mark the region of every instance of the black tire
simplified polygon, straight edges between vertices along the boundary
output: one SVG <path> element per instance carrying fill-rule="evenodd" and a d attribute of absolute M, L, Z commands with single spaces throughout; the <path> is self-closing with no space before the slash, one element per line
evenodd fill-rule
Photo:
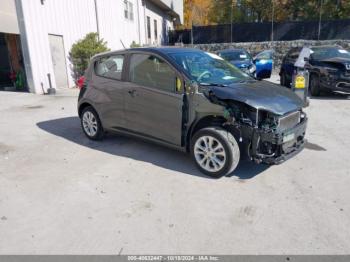
<path fill-rule="evenodd" d="M 285 75 L 283 71 L 280 76 L 280 84 L 281 86 L 285 86 Z"/>
<path fill-rule="evenodd" d="M 284 72 L 282 72 L 280 78 L 280 83 L 281 85 L 286 87 L 289 88 L 290 88 L 290 83 L 288 83 L 286 73 Z"/>
<path fill-rule="evenodd" d="M 93 107 L 89 106 L 85 108 L 84 108 L 81 114 L 81 126 L 84 133 L 89 139 L 94 140 L 99 140 L 103 139 L 104 135 L 104 130 L 101 123 L 100 119 L 97 113 L 94 109 Z M 94 118 L 97 121 L 93 122 L 96 123 L 96 131 L 92 133 L 89 134 L 87 130 L 89 129 L 87 128 L 85 128 L 84 125 L 84 116 L 88 114 L 91 114 Z"/>
<path fill-rule="evenodd" d="M 310 77 L 310 91 L 311 95 L 316 97 L 320 95 L 320 90 L 319 77 L 317 75 L 313 74 Z"/>
<path fill-rule="evenodd" d="M 239 162 L 240 158 L 240 151 L 239 146 L 236 140 L 232 134 L 226 130 L 220 127 L 209 127 L 200 130 L 195 133 L 191 140 L 191 154 L 194 161 L 198 169 L 203 173 L 208 176 L 215 178 L 219 178 L 227 175 L 233 172 L 236 168 Z M 198 155 L 199 154 L 195 155 L 195 147 L 197 142 L 200 143 L 201 139 L 206 139 L 204 138 L 211 137 L 222 145 L 223 150 L 226 156 L 221 158 L 223 165 L 219 170 L 215 171 L 210 171 L 203 168 L 199 163 Z M 212 167 L 214 165 L 214 161 L 210 160 L 205 161 L 210 162 Z M 201 161 L 205 158 L 204 153 Z M 196 147 L 197 151 L 199 149 Z M 210 151 L 212 152 L 216 150 Z"/>

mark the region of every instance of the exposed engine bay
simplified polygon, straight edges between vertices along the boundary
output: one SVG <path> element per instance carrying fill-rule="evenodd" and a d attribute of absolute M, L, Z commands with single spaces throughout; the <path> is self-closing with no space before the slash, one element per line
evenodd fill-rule
<path fill-rule="evenodd" d="M 265 109 L 256 108 L 243 102 L 230 99 L 223 99 L 218 97 L 213 90 L 209 90 L 206 95 L 211 102 L 225 107 L 223 116 L 226 121 L 223 125 L 232 132 L 245 150 L 249 158 L 257 163 L 278 164 L 290 158 L 295 155 L 303 149 L 305 143 L 304 138 L 306 129 L 307 119 L 306 115 L 301 109 L 283 114 L 279 114 L 273 113 Z"/>

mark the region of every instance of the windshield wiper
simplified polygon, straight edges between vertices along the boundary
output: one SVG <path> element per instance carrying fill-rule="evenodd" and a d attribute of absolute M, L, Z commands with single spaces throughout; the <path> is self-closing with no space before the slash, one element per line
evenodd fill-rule
<path fill-rule="evenodd" d="M 206 86 L 215 86 L 222 87 L 226 87 L 229 85 L 224 84 L 212 83 L 199 83 L 199 85 Z"/>
<path fill-rule="evenodd" d="M 235 83 L 249 83 L 257 81 L 256 79 L 252 78 L 253 79 L 247 79 L 238 81 Z"/>

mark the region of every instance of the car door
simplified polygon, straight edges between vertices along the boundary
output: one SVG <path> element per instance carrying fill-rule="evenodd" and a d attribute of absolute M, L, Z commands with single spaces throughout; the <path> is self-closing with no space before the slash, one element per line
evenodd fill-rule
<path fill-rule="evenodd" d="M 94 96 L 94 101 L 97 107 L 104 128 L 111 129 L 118 127 L 125 127 L 124 106 L 124 93 L 125 83 L 123 80 L 125 54 L 118 54 L 116 55 L 110 55 L 101 57 L 95 62 L 94 69 L 94 76 L 92 85 L 95 91 Z"/>
<path fill-rule="evenodd" d="M 272 71 L 273 67 L 273 51 L 271 50 L 266 50 L 256 55 L 254 59 L 254 63 L 256 67 L 256 77 L 260 79 L 270 78 L 271 76 Z"/>
<path fill-rule="evenodd" d="M 125 107 L 126 127 L 133 132 L 176 145 L 181 145 L 182 131 L 182 116 L 183 98 L 184 94 L 180 75 L 169 63 L 159 56 L 149 53 L 135 53 L 130 55 L 129 66 L 129 80 L 125 95 Z"/>

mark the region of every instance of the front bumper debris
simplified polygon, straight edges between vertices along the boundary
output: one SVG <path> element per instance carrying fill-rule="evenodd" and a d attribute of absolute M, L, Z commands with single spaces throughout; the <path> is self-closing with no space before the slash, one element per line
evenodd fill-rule
<path fill-rule="evenodd" d="M 250 153 L 251 159 L 258 163 L 275 164 L 279 164 L 293 157 L 303 150 L 306 141 L 304 137 L 305 137 L 306 128 L 307 124 L 307 117 L 303 121 L 293 128 L 286 130 L 282 132 L 275 132 L 265 133 L 260 131 L 254 132 L 252 142 L 251 141 Z M 289 138 L 287 142 L 286 140 L 287 136 Z M 293 139 L 290 139 L 291 135 Z"/>

